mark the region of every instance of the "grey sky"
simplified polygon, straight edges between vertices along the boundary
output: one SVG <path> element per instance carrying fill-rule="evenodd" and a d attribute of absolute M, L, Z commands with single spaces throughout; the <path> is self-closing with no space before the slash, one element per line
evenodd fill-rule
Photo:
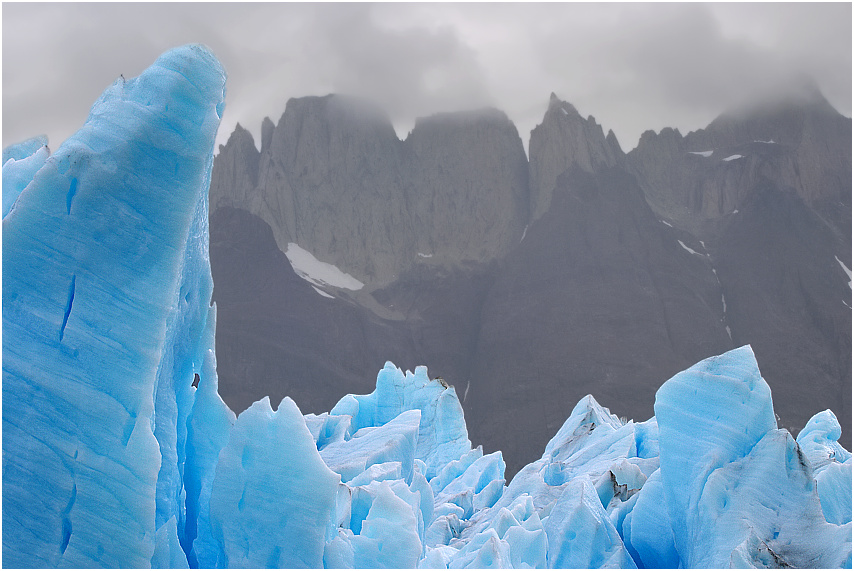
<path fill-rule="evenodd" d="M 3 146 L 46 132 L 53 148 L 82 125 L 94 100 L 119 75 L 136 76 L 168 48 L 191 42 L 206 43 L 219 58 L 229 74 L 227 104 L 217 141 L 224 143 L 238 121 L 258 138 L 264 115 L 278 121 L 288 98 L 337 92 L 363 95 L 375 100 L 390 114 L 401 137 L 413 126 L 415 117 L 441 111 L 492 105 L 508 113 L 526 144 L 531 130 L 541 119 L 552 91 L 615 132 L 625 151 L 634 147 L 643 130 L 674 126 L 684 133 L 704 126 L 725 109 L 790 90 L 798 77 L 812 76 L 830 103 L 846 116 L 851 116 L 852 82 L 852 4 L 758 4 L 483 4 L 337 4 L 3 3 L 3 38 Z"/>

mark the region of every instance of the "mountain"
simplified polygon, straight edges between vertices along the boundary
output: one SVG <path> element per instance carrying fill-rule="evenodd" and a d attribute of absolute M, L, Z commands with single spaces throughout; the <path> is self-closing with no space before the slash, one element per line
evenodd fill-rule
<path fill-rule="evenodd" d="M 440 115 L 419 121 L 406 141 L 399 141 L 390 122 L 380 111 L 358 100 L 333 95 L 291 100 L 275 128 L 265 121 L 267 144 L 258 152 L 249 133 L 239 127 L 220 150 L 214 169 L 210 197 L 212 211 L 221 206 L 241 207 L 269 223 L 279 248 L 283 251 L 293 242 L 371 286 L 389 283 L 424 257 L 448 264 L 493 259 L 521 234 L 528 217 L 527 160 L 516 129 L 503 113 L 495 110 Z"/>
<path fill-rule="evenodd" d="M 459 390 L 474 442 L 504 452 L 509 475 L 533 459 L 578 399 L 588 392 L 609 403 L 618 415 L 639 418 L 651 416 L 651 396 L 666 379 L 698 360 L 750 343 L 774 391 L 780 422 L 796 431 L 812 411 L 832 407 L 843 421 L 843 443 L 850 444 L 851 350 L 850 278 L 851 256 L 851 120 L 838 114 L 820 96 L 721 116 L 706 128 L 684 136 L 672 129 L 645 133 L 636 149 L 624 154 L 613 134 L 553 94 L 541 124 L 532 131 L 527 160 L 517 130 L 503 113 L 493 109 L 421 118 L 405 141 L 398 139 L 383 112 L 359 100 L 335 95 L 290 100 L 278 124 L 264 120 L 260 152 L 248 132 L 238 127 L 216 157 L 211 186 L 211 262 L 220 317 L 218 348 L 222 398 L 238 411 L 264 395 L 296 395 L 314 411 L 326 410 L 342 392 L 358 392 L 387 359 L 409 368 L 424 363 Z M 355 289 L 300 278 L 286 253 L 302 249 L 363 285 Z"/>
<path fill-rule="evenodd" d="M 807 420 L 804 410 L 816 401 L 815 392 L 833 395 L 840 418 L 851 418 L 851 290 L 849 272 L 851 256 L 851 119 L 840 116 L 816 90 L 807 99 L 777 103 L 748 112 L 724 114 L 705 128 L 682 137 L 677 130 L 644 133 L 637 148 L 627 155 L 627 166 L 641 184 L 649 204 L 666 220 L 705 241 L 727 305 L 727 322 L 736 345 L 750 342 L 778 398 L 777 411 L 789 426 L 798 427 Z"/>

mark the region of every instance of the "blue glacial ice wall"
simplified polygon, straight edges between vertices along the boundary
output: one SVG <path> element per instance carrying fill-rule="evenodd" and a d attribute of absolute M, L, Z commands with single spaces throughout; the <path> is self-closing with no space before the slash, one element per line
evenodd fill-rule
<path fill-rule="evenodd" d="M 41 150 L 4 167 L 4 212 L 8 168 L 38 158 L 37 168 L 27 170 L 30 182 L 15 172 L 19 194 L 3 220 L 3 563 L 11 567 L 149 566 L 153 556 L 170 547 L 156 544 L 161 540 L 176 546 L 184 525 L 183 456 L 194 371 L 201 373 L 211 287 L 207 253 L 207 195 L 215 135 L 223 108 L 225 73 L 211 53 L 197 45 L 169 51 L 136 79 L 115 81 L 93 106 L 86 124 L 51 156 L 39 157 Z"/>
<path fill-rule="evenodd" d="M 389 362 L 379 373 L 373 394 L 344 396 L 329 413 L 304 415 L 289 397 L 275 407 L 265 398 L 236 417 L 218 396 L 214 347 L 216 317 L 208 259 L 207 196 L 214 138 L 223 107 L 225 74 L 215 58 L 203 47 L 187 46 L 167 53 L 137 79 L 113 83 L 95 105 L 85 126 L 51 155 L 40 138 L 9 149 L 4 171 L 3 268 L 3 563 L 8 567 L 333 567 L 338 568 L 851 567 L 851 454 L 839 445 L 840 425 L 829 410 L 816 414 L 796 439 L 776 426 L 771 396 L 749 346 L 701 362 L 664 383 L 656 395 L 655 416 L 643 422 L 622 421 L 589 396 L 582 398 L 539 458 L 506 482 L 502 456 L 471 445 L 455 388 L 428 377 L 426 367 L 404 372 Z M 6 176 L 14 189 L 6 211 Z"/>

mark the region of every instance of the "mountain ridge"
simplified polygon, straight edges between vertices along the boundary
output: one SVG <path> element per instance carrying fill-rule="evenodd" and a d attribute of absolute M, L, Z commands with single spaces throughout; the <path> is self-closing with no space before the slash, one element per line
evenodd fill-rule
<path fill-rule="evenodd" d="M 352 116 L 351 100 L 334 96 L 291 101 L 277 124 L 265 119 L 260 152 L 245 129 L 236 130 L 215 161 L 211 189 L 211 235 L 216 234 L 219 208 L 240 208 L 269 225 L 280 251 L 292 242 L 366 284 L 360 291 L 302 289 L 300 295 L 332 296 L 322 303 L 351 308 L 346 319 L 279 304 L 274 290 L 253 306 L 253 286 L 230 274 L 217 247 L 210 253 L 215 282 L 244 300 L 239 311 L 295 323 L 288 334 L 316 340 L 285 362 L 276 356 L 278 381 L 246 380 L 253 385 L 296 386 L 320 359 L 356 359 L 365 365 L 353 374 L 366 374 L 389 359 L 405 366 L 424 364 L 468 393 L 463 406 L 485 448 L 505 450 L 510 473 L 530 460 L 508 412 L 494 408 L 531 401 L 525 394 L 538 394 L 556 420 L 567 416 L 559 403 L 574 402 L 598 384 L 620 394 L 614 412 L 644 418 L 650 411 L 634 409 L 631 391 L 651 392 L 670 375 L 703 358 L 751 342 L 790 428 L 807 421 L 796 406 L 807 387 L 821 387 L 822 394 L 808 396 L 814 408 L 835 407 L 843 423 L 843 442 L 850 438 L 850 413 L 841 403 L 850 401 L 850 308 L 850 285 L 839 264 L 851 263 L 850 120 L 822 106 L 777 108 L 748 119 L 722 117 L 684 136 L 675 128 L 645 133 L 636 148 L 624 154 L 615 135 L 553 94 L 542 122 L 533 130 L 527 158 L 518 131 L 504 113 L 493 109 L 423 117 L 403 141 L 378 109 Z M 217 342 L 223 366 L 250 353 L 263 361 L 265 356 L 250 348 L 251 320 L 230 320 L 229 303 L 215 294 L 225 327 L 238 328 Z M 241 382 L 236 369 L 221 376 L 224 399 L 229 402 L 229 390 Z M 536 445 L 553 429 L 546 423 L 529 434 Z M 323 386 L 354 384 L 353 378 L 331 375 Z M 233 226 L 238 234 L 256 223 L 247 218 Z M 333 330 L 341 348 L 333 348 L 323 334 Z M 642 364 L 642 372 L 632 375 L 630 363 Z M 257 153 L 257 179 L 250 173 Z M 556 341 L 577 339 L 571 347 Z"/>

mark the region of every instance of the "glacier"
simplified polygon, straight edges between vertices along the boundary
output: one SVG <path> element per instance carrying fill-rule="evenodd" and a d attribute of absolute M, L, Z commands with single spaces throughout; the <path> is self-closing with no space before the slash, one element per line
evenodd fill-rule
<path fill-rule="evenodd" d="M 165 53 L 137 79 L 117 79 L 94 104 L 84 127 L 50 154 L 45 137 L 37 137 L 3 151 L 3 563 L 7 567 L 295 568 L 505 568 L 851 567 L 852 457 L 838 442 L 842 429 L 831 411 L 818 412 L 796 437 L 777 427 L 770 390 L 748 345 L 707 359 L 665 381 L 655 396 L 655 416 L 643 422 L 619 419 L 589 395 L 581 399 L 540 456 L 508 482 L 501 452 L 486 453 L 470 441 L 456 389 L 418 367 L 411 373 L 386 362 L 370 395 L 345 395 L 329 412 L 305 415 L 289 397 L 275 405 L 266 397 L 236 417 L 218 395 L 215 347 L 216 317 L 208 255 L 207 199 L 215 135 L 224 109 L 226 73 L 210 51 L 192 44 Z"/>

